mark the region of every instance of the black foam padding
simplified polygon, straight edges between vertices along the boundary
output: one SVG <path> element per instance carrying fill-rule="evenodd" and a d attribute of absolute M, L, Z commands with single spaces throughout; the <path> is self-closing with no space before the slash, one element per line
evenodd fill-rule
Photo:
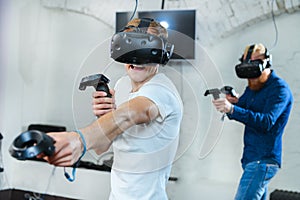
<path fill-rule="evenodd" d="M 39 124 L 31 124 L 28 126 L 28 130 L 37 130 L 41 131 L 45 133 L 52 132 L 62 132 L 66 131 L 66 127 L 62 126 L 53 125 Z"/>
<path fill-rule="evenodd" d="M 298 192 L 293 191 L 281 190 L 276 189 L 271 193 L 270 194 L 270 200 L 300 200 L 300 193 Z"/>

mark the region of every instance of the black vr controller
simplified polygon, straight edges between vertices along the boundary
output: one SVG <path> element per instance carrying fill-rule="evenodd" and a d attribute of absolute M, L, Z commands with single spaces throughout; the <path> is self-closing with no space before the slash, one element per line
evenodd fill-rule
<path fill-rule="evenodd" d="M 49 136 L 42 132 L 37 130 L 30 130 L 22 133 L 18 136 L 15 139 L 9 149 L 11 156 L 19 160 L 30 160 L 43 153 L 44 155 L 49 156 L 53 155 L 53 154 L 55 150 L 54 144 L 54 140 Z"/>
<path fill-rule="evenodd" d="M 229 86 L 225 86 L 220 89 L 216 88 L 206 90 L 204 94 L 204 96 L 210 95 L 211 94 L 215 100 L 220 98 L 220 94 L 222 94 L 222 93 L 227 95 L 231 95 L 233 97 L 238 97 L 238 96 L 234 89 L 232 88 L 234 87 Z M 223 122 L 226 115 L 225 113 L 224 113 L 221 119 Z"/>
<path fill-rule="evenodd" d="M 224 94 L 228 94 L 232 96 L 233 97 L 237 97 L 237 94 L 233 88 L 234 87 L 229 86 L 225 86 L 220 89 L 216 88 L 206 90 L 204 94 L 204 96 L 211 95 L 209 94 L 213 95 L 213 98 L 216 99 L 220 98 L 220 94 L 222 93 Z"/>
<path fill-rule="evenodd" d="M 92 86 L 94 87 L 96 91 L 103 91 L 107 93 L 107 97 L 112 97 L 111 93 L 109 92 L 109 88 L 107 84 L 111 81 L 108 78 L 102 74 L 96 74 L 88 76 L 87 76 L 83 78 L 82 79 L 80 83 L 79 88 L 81 90 L 85 90 L 87 86 Z"/>

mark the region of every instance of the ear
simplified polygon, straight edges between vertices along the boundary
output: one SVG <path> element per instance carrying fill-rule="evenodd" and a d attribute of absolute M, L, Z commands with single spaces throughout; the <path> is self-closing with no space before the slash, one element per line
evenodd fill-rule
<path fill-rule="evenodd" d="M 267 49 L 266 47 L 265 54 L 265 58 L 267 61 L 266 68 L 270 68 L 272 65 L 272 56 Z"/>

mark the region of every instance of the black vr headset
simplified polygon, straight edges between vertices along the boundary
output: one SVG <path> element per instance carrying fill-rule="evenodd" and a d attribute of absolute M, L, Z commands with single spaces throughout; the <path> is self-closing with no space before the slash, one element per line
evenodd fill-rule
<path fill-rule="evenodd" d="M 174 45 L 169 43 L 166 39 L 147 33 L 147 30 L 150 24 L 153 19 L 146 18 L 142 18 L 140 23 L 138 27 L 130 26 L 125 28 L 119 32 L 113 35 L 111 42 L 111 50 L 110 52 L 111 56 L 115 61 L 128 64 L 135 64 L 140 65 L 153 63 L 166 65 L 173 53 Z M 135 31 L 127 32 L 123 32 L 127 29 L 132 29 Z"/>
<path fill-rule="evenodd" d="M 245 59 L 243 59 L 243 54 L 240 59 L 241 63 L 235 66 L 235 70 L 238 77 L 241 78 L 256 78 L 260 76 L 265 68 L 267 68 L 271 67 L 272 56 L 271 56 L 266 48 L 265 53 L 265 59 L 263 60 L 259 59 L 255 60 L 251 60 L 251 56 L 254 49 L 255 45 L 251 45 L 249 48 Z"/>

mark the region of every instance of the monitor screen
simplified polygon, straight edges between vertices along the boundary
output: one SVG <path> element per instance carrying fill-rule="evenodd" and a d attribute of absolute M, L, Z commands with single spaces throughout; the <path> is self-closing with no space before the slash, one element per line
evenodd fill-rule
<path fill-rule="evenodd" d="M 174 45 L 174 52 L 171 59 L 195 59 L 195 34 L 196 10 L 158 10 L 156 11 L 140 11 L 136 13 L 139 18 L 150 18 L 154 19 L 159 22 L 167 28 L 168 32 L 168 41 Z M 116 32 L 120 31 L 126 25 L 130 18 L 132 14 L 131 12 L 116 12 Z"/>

